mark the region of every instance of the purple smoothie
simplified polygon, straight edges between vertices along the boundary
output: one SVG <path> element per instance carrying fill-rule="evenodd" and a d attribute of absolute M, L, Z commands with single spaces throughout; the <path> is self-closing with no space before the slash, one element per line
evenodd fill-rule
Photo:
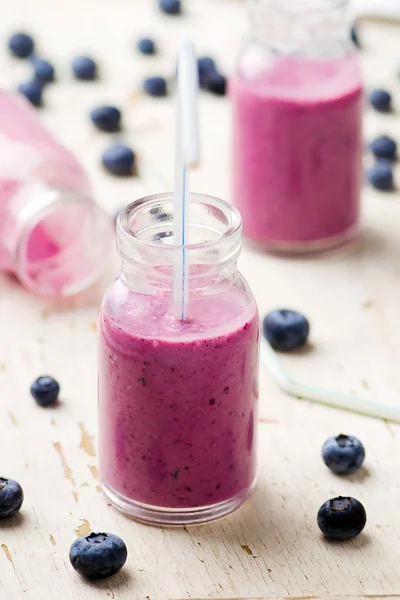
<path fill-rule="evenodd" d="M 312 60 L 298 58 L 282 57 L 272 61 L 268 70 L 257 76 L 239 72 L 231 82 L 230 89 L 234 112 L 234 150 L 233 185 L 234 203 L 242 214 L 244 236 L 266 247 L 281 243 L 289 248 L 348 235 L 355 234 L 358 228 L 361 175 L 362 137 L 361 119 L 362 113 L 362 90 L 361 77 L 357 60 L 350 57 L 334 61 Z"/>
<path fill-rule="evenodd" d="M 153 296 L 127 291 L 121 283 L 115 294 L 124 296 L 118 303 L 106 296 L 100 315 L 99 395 L 101 478 L 106 487 L 132 501 L 154 506 L 181 509 L 208 506 L 225 501 L 251 488 L 256 474 L 256 441 L 259 320 L 254 300 L 250 305 L 244 291 L 235 287 L 223 293 L 208 296 L 192 295 L 190 303 L 191 320 L 182 323 L 169 316 L 169 301 L 162 295 Z"/>

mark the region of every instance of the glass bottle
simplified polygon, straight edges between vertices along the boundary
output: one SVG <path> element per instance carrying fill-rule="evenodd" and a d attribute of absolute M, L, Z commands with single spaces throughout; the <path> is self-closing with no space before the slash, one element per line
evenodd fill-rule
<path fill-rule="evenodd" d="M 255 300 L 236 263 L 241 249 L 241 217 L 233 206 L 219 199 L 199 194 L 190 194 L 189 244 L 183 247 L 174 245 L 173 233 L 174 205 L 172 194 L 160 194 L 136 201 L 120 214 L 117 225 L 117 245 L 122 263 L 121 273 L 105 295 L 99 315 L 99 442 L 101 483 L 106 496 L 116 507 L 134 517 L 151 523 L 176 524 L 195 523 L 220 517 L 238 508 L 249 496 L 254 486 L 256 471 L 256 451 L 259 319 Z M 174 319 L 174 262 L 176 253 L 183 250 L 187 256 L 189 297 L 187 318 L 183 321 Z"/>
<path fill-rule="evenodd" d="M 359 211 L 361 179 L 363 88 L 358 56 L 350 37 L 347 13 L 347 0 L 248 0 L 252 30 L 240 57 L 230 88 L 233 105 L 233 201 L 242 213 L 244 236 L 266 250 L 285 253 L 317 252 L 339 246 L 356 236 L 359 231 Z"/>
<path fill-rule="evenodd" d="M 8 93 L 0 92 L 0 271 L 14 273 L 25 287 L 38 295 L 63 296 L 74 294 L 86 288 L 101 275 L 110 257 L 114 235 L 112 219 L 96 205 L 91 196 L 88 181 L 77 159 L 56 141 L 39 122 L 34 111 L 25 100 Z"/>

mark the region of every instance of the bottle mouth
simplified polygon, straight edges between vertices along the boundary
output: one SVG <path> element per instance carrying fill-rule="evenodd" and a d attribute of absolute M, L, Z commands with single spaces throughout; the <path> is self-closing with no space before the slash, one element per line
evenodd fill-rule
<path fill-rule="evenodd" d="M 175 210 L 173 193 L 165 193 L 144 197 L 128 205 L 125 210 L 120 213 L 117 222 L 117 246 L 121 255 L 128 257 L 143 248 L 153 253 L 161 250 L 166 255 L 171 255 L 178 250 L 184 250 L 192 254 L 201 253 L 212 248 L 214 257 L 218 247 L 240 250 L 242 222 L 240 214 L 234 206 L 223 200 L 205 194 L 189 193 L 189 204 L 188 243 L 183 245 L 174 239 Z"/>
<path fill-rule="evenodd" d="M 24 286 L 36 294 L 46 296 L 71 296 L 88 288 L 102 275 L 111 257 L 114 236 L 112 219 L 89 198 L 74 192 L 47 191 L 40 196 L 37 201 L 29 203 L 22 212 L 19 221 L 20 233 L 15 255 L 16 275 Z"/>

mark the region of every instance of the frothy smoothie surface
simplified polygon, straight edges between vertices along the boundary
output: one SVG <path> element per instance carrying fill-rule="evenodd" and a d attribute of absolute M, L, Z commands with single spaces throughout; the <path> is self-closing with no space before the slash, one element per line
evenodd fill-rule
<path fill-rule="evenodd" d="M 361 125 L 363 94 L 358 63 L 351 57 L 334 61 L 312 60 L 299 57 L 283 57 L 272 61 L 268 69 L 259 76 L 241 72 L 231 81 L 230 89 L 234 110 L 234 142 L 233 193 L 236 205 L 242 214 L 245 236 L 258 242 L 302 242 L 320 240 L 340 235 L 357 225 L 359 214 L 359 199 L 361 175 L 362 138 Z"/>
<path fill-rule="evenodd" d="M 208 296 L 192 295 L 190 305 L 190 320 L 184 323 L 175 321 L 169 314 L 169 298 L 152 296 L 129 292 L 114 315 L 106 302 L 100 314 L 99 403 L 101 436 L 100 461 L 102 481 L 114 491 L 134 501 L 154 506 L 172 508 L 191 508 L 212 505 L 233 497 L 249 488 L 254 481 L 256 468 L 254 451 L 257 416 L 258 343 L 259 331 L 258 313 L 254 302 L 248 306 L 244 291 L 235 287 L 225 292 Z"/>

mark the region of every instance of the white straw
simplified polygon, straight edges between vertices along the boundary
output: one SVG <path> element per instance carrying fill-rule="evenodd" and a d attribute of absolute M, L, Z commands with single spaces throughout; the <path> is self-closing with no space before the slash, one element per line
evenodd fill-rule
<path fill-rule="evenodd" d="M 189 294 L 188 285 L 188 267 L 185 246 L 188 242 L 188 168 L 197 166 L 199 158 L 198 127 L 197 120 L 197 100 L 198 82 L 196 58 L 193 44 L 188 39 L 181 43 L 178 65 L 177 103 L 177 120 L 175 182 L 174 219 L 174 244 L 182 247 L 175 249 L 174 262 L 174 280 L 173 297 L 174 317 L 179 320 L 187 319 Z"/>
<path fill-rule="evenodd" d="M 263 340 L 261 343 L 261 357 L 262 361 L 269 371 L 270 374 L 279 387 L 288 394 L 298 398 L 315 402 L 336 408 L 353 412 L 368 416 L 395 422 L 400 424 L 400 409 L 394 406 L 382 404 L 346 394 L 333 390 L 321 388 L 296 381 L 289 376 L 284 370 L 276 354 L 269 344 Z"/>

